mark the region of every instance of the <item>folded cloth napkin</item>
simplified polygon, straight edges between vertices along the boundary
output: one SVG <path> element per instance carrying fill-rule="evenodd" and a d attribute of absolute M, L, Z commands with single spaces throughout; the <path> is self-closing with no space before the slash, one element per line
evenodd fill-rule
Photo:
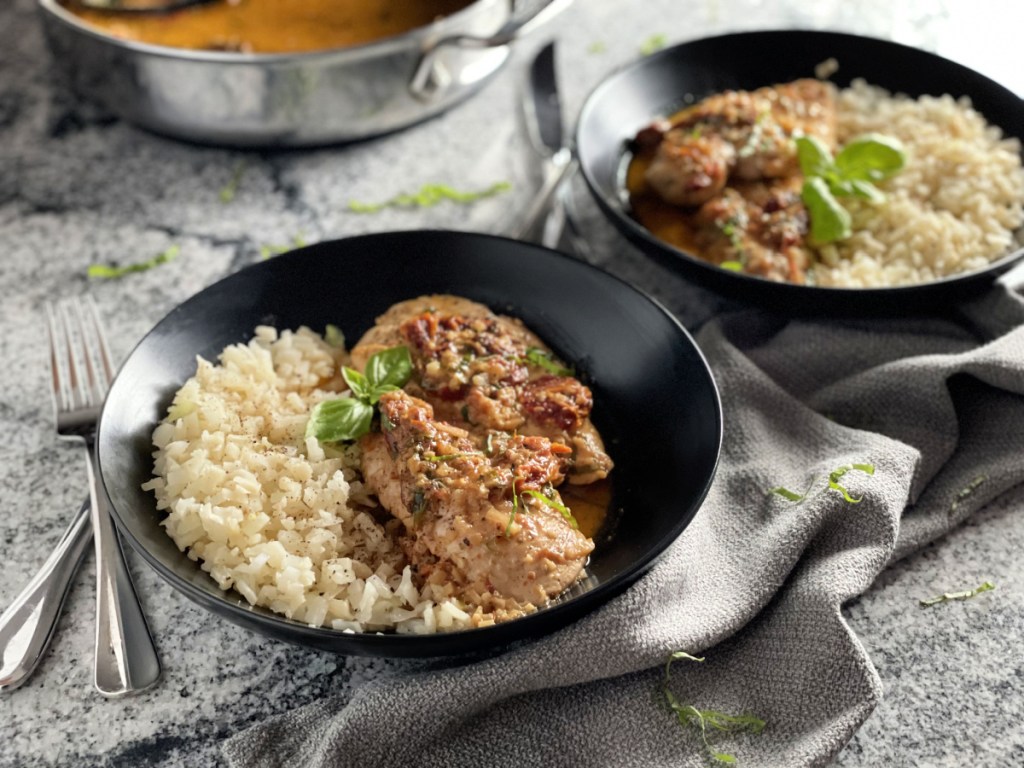
<path fill-rule="evenodd" d="M 620 596 L 563 631 L 489 657 L 433 663 L 404 662 L 347 695 L 326 698 L 240 732 L 225 743 L 225 754 L 235 766 L 453 766 L 708 765 L 710 751 L 731 755 L 751 767 L 824 765 L 834 757 L 872 710 L 882 693 L 878 675 L 839 611 L 843 603 L 867 589 L 884 565 L 948 531 L 983 504 L 1024 480 L 1024 301 L 1000 287 L 945 319 L 787 321 L 754 311 L 731 313 L 704 324 L 697 337 L 720 386 L 724 415 L 724 439 L 720 466 L 708 499 L 690 526 L 646 576 Z M 668 686 L 679 705 L 763 719 L 763 731 L 720 732 L 708 726 L 705 744 L 695 717 L 682 724 L 665 701 L 666 659 L 677 649 L 706 659 L 674 661 Z"/>

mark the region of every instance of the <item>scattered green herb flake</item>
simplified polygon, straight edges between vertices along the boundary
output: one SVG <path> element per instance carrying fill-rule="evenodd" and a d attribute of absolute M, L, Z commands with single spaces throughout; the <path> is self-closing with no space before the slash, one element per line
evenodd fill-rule
<path fill-rule="evenodd" d="M 462 204 L 467 204 L 502 193 L 512 188 L 510 183 L 504 181 L 496 183 L 485 189 L 478 191 L 463 192 L 446 185 L 431 184 L 425 185 L 416 193 L 403 193 L 381 203 L 364 203 L 350 200 L 349 210 L 357 213 L 374 213 L 389 207 L 400 208 L 411 208 L 432 207 L 446 200 Z"/>
<path fill-rule="evenodd" d="M 259 251 L 261 260 L 266 260 L 274 256 L 279 255 L 295 248 L 303 247 L 307 244 L 302 235 L 298 234 L 293 237 L 291 244 L 267 244 L 261 245 Z"/>
<path fill-rule="evenodd" d="M 830 489 L 838 491 L 848 503 L 860 503 L 863 499 L 852 497 L 844 486 L 837 481 L 851 470 L 856 470 L 865 473 L 869 475 L 873 475 L 875 470 L 874 466 L 870 464 L 853 464 L 840 467 L 830 473 L 828 483 Z"/>
<path fill-rule="evenodd" d="M 686 726 L 697 725 L 705 748 L 712 759 L 720 763 L 733 764 L 737 762 L 735 756 L 725 752 L 718 751 L 712 747 L 708 737 L 708 727 L 720 731 L 737 731 L 746 730 L 757 735 L 764 730 L 766 723 L 763 719 L 750 714 L 734 715 L 713 710 L 702 710 L 692 705 L 680 703 L 669 687 L 671 665 L 676 660 L 683 659 L 703 663 L 704 658 L 694 656 L 682 651 L 677 651 L 669 655 L 665 668 L 662 689 L 665 700 L 681 725 Z"/>
<path fill-rule="evenodd" d="M 920 606 L 927 607 L 949 601 L 969 599 L 988 591 L 994 590 L 996 586 L 992 581 L 985 581 L 981 585 L 974 589 L 957 592 L 944 593 L 930 598 L 920 600 Z"/>
<path fill-rule="evenodd" d="M 522 492 L 537 499 L 547 506 L 560 512 L 565 519 L 569 522 L 572 528 L 578 529 L 578 523 L 568 507 L 556 500 L 547 496 L 540 492 L 532 489 L 527 489 Z"/>
<path fill-rule="evenodd" d="M 237 193 L 238 188 L 246 167 L 246 162 L 243 160 L 237 163 L 230 179 L 221 189 L 219 193 L 219 197 L 222 203 L 226 204 L 233 201 Z"/>
<path fill-rule="evenodd" d="M 601 41 L 594 41 L 586 49 L 588 53 L 593 54 L 600 54 L 606 52 L 607 46 L 605 42 Z"/>
<path fill-rule="evenodd" d="M 781 486 L 779 487 L 773 488 L 768 491 L 769 494 L 775 494 L 789 501 L 798 502 L 805 498 L 805 494 L 800 494 L 789 490 Z"/>
<path fill-rule="evenodd" d="M 152 258 L 145 261 L 121 266 L 97 264 L 89 265 L 87 274 L 89 278 L 98 279 L 111 279 L 120 278 L 130 273 L 143 272 L 169 262 L 177 257 L 180 250 L 177 245 L 172 245 L 164 251 Z"/>
<path fill-rule="evenodd" d="M 342 374 L 353 396 L 323 401 L 314 408 L 307 423 L 306 437 L 315 436 L 319 442 L 337 442 L 354 440 L 369 432 L 371 427 L 376 405 L 383 393 L 397 389 L 405 384 L 411 375 L 411 359 L 407 348 L 403 346 L 383 350 L 371 356 L 367 363 L 365 374 L 348 367 L 343 368 Z M 382 418 L 382 429 L 393 429 L 395 425 Z"/>
<path fill-rule="evenodd" d="M 656 34 L 649 37 L 641 43 L 639 51 L 643 55 L 650 55 L 666 47 L 667 39 L 664 34 Z"/>
<path fill-rule="evenodd" d="M 526 361 L 542 368 L 553 375 L 560 376 L 574 376 L 573 369 L 564 367 L 555 362 L 552 354 L 545 350 L 535 347 L 530 347 L 526 350 L 525 357 Z"/>
<path fill-rule="evenodd" d="M 978 476 L 971 480 L 967 486 L 958 491 L 950 507 L 949 514 L 952 515 L 956 513 L 961 502 L 973 494 L 976 489 L 988 479 L 988 476 L 983 474 Z"/>
<path fill-rule="evenodd" d="M 801 195 L 810 215 L 812 239 L 820 244 L 848 238 L 852 232 L 849 213 L 838 201 L 836 197 L 858 197 L 876 203 L 884 202 L 885 196 L 873 183 L 893 176 L 903 168 L 906 162 L 906 154 L 902 144 L 897 139 L 873 132 L 856 138 L 846 144 L 834 158 L 824 144 L 812 136 L 799 136 L 795 138 L 798 160 L 805 179 Z"/>
<path fill-rule="evenodd" d="M 346 342 L 344 334 L 339 327 L 329 323 L 325 328 L 324 337 L 325 342 L 330 346 L 340 349 L 344 349 Z"/>

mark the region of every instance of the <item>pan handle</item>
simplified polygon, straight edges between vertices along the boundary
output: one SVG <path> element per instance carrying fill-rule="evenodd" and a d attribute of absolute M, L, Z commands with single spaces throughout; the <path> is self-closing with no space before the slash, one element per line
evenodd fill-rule
<path fill-rule="evenodd" d="M 428 45 L 422 54 L 409 84 L 409 89 L 414 97 L 422 101 L 431 101 L 441 94 L 451 82 L 451 76 L 438 59 L 440 49 L 451 46 L 469 50 L 478 50 L 505 46 L 545 24 L 568 7 L 573 0 L 547 0 L 517 16 L 514 8 L 512 18 L 490 37 L 482 37 L 466 35 L 455 35 L 442 38 Z"/>

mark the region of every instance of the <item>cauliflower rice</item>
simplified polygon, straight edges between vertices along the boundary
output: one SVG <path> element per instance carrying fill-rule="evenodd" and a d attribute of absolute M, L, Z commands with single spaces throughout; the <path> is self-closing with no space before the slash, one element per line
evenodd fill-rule
<path fill-rule="evenodd" d="M 168 511 L 163 524 L 171 538 L 225 590 L 234 589 L 248 601 L 307 624 L 354 632 L 391 629 L 406 633 L 429 633 L 492 623 L 492 617 L 478 609 L 471 613 L 443 584 L 418 586 L 390 527 L 400 525 L 396 519 L 382 525 L 369 510 L 374 503 L 359 480 L 357 448 L 337 449 L 303 437 L 308 415 L 315 404 L 346 389 L 340 370 L 347 356 L 308 328 L 282 332 L 263 326 L 249 343 L 229 346 L 221 353 L 219 366 L 198 357 L 196 374 L 178 392 L 166 418 L 153 433 L 156 477 L 142 487 L 155 493 L 158 509 Z"/>
<path fill-rule="evenodd" d="M 919 283 L 982 268 L 1017 247 L 1013 233 L 1023 224 L 1024 177 L 1018 140 L 1003 138 L 999 128 L 988 125 L 966 98 L 956 100 L 949 95 L 911 99 L 856 80 L 851 87 L 838 92 L 838 138 L 840 146 L 859 134 L 878 132 L 901 139 L 909 156 L 904 170 L 879 185 L 888 197 L 880 206 L 844 197 L 843 204 L 852 214 L 853 235 L 848 240 L 818 249 L 822 263 L 813 268 L 813 278 L 818 286 L 871 287 Z"/>

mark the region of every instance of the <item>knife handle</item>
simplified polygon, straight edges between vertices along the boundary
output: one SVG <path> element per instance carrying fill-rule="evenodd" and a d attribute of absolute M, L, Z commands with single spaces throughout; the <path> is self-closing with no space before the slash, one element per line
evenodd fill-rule
<path fill-rule="evenodd" d="M 88 550 L 91 537 L 88 500 L 86 501 L 42 567 L 0 617 L 0 691 L 12 690 L 24 683 L 37 667 L 49 646 L 67 593 L 80 563 Z"/>

